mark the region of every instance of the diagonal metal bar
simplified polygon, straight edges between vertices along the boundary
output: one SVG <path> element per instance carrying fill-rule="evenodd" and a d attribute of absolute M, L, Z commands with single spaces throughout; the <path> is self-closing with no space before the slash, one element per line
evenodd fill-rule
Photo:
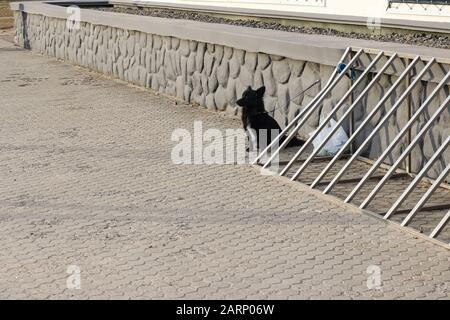
<path fill-rule="evenodd" d="M 314 161 L 319 162 L 328 161 L 332 159 L 332 157 L 330 156 L 322 156 L 320 157 L 316 157 L 314 160 Z M 280 165 L 284 165 L 288 163 L 290 161 L 280 161 L 278 162 Z M 300 159 L 297 161 L 301 162 L 307 160 L 305 159 Z M 351 154 L 348 154 L 343 156 L 344 159 L 345 157 L 346 155 L 349 159 L 350 155 Z"/>
<path fill-rule="evenodd" d="M 411 220 L 420 210 L 423 206 L 431 197 L 439 186 L 445 179 L 449 173 L 450 171 L 450 164 L 448 164 L 438 177 L 427 191 L 421 198 L 411 211 L 405 218 L 402 222 L 400 226 L 406 226 Z"/>
<path fill-rule="evenodd" d="M 361 154 L 364 149 L 372 139 L 385 124 L 392 114 L 397 111 L 397 110 L 415 86 L 421 79 L 435 61 L 434 58 L 429 61 L 408 87 L 404 93 L 399 98 L 394 105 L 379 122 L 375 128 L 371 131 L 369 135 L 354 153 L 332 180 L 332 182 L 327 186 L 323 192 L 324 194 L 329 193 L 334 186 L 339 180 L 357 157 Z"/>
<path fill-rule="evenodd" d="M 271 156 L 268 160 L 263 166 L 264 169 L 268 167 L 273 160 L 279 153 L 289 142 L 297 133 L 297 132 L 314 112 L 320 107 L 327 94 L 331 91 L 344 76 L 347 72 L 357 60 L 362 53 L 362 48 L 355 55 L 340 74 L 333 81 L 319 98 L 314 105 L 311 106 L 306 112 L 303 117 L 294 128 L 292 131 L 278 148 L 278 149 L 273 152 Z"/>
<path fill-rule="evenodd" d="M 314 105 L 319 98 L 327 92 L 328 88 L 334 79 L 337 73 L 337 68 L 335 68 L 327 83 L 323 88 L 303 110 L 292 120 L 268 146 L 253 160 L 252 165 L 256 165 L 260 159 L 276 144 L 279 143 L 280 139 L 287 134 L 289 130 L 293 127 L 298 120 L 302 118 L 307 111 Z M 347 47 L 339 63 L 343 63 L 351 50 L 351 47 Z M 287 143 L 283 147 L 289 142 L 283 141 Z"/>
<path fill-rule="evenodd" d="M 447 213 L 441 220 L 434 230 L 431 232 L 429 236 L 430 238 L 434 238 L 438 236 L 449 220 L 450 218 L 450 209 Z"/>
<path fill-rule="evenodd" d="M 381 99 L 377 105 L 373 109 L 360 125 L 350 137 L 344 145 L 322 171 L 311 185 L 310 187 L 314 188 L 336 163 L 340 158 L 345 151 L 353 141 L 359 133 L 363 130 L 364 126 L 368 123 L 381 108 L 387 100 L 396 89 L 403 80 L 416 64 L 420 58 L 419 56 L 416 56 L 410 64 L 406 68 L 396 81 Z M 296 175 L 293 176 L 291 180 L 295 180 Z"/>
<path fill-rule="evenodd" d="M 379 157 L 362 179 L 355 187 L 343 202 L 349 203 L 360 189 L 371 175 L 378 169 L 381 164 L 385 159 L 398 144 L 401 139 L 409 132 L 409 130 L 422 113 L 423 113 L 439 91 L 447 82 L 450 77 L 450 72 L 448 72 L 446 76 L 442 79 L 438 85 L 417 110 L 407 123 L 401 130 Z M 432 117 L 433 121 L 428 121 L 425 127 L 431 127 L 432 123 L 436 118 L 446 107 L 450 100 L 450 95 L 437 111 Z"/>
<path fill-rule="evenodd" d="M 450 95 L 441 105 L 430 118 L 424 126 L 415 137 L 393 164 L 385 175 L 378 183 L 361 204 L 359 208 L 363 209 L 367 207 L 379 191 L 391 177 L 395 172 L 400 165 L 417 144 L 423 139 L 423 137 L 430 128 L 434 122 L 444 110 L 449 110 Z"/>
<path fill-rule="evenodd" d="M 384 217 L 384 219 L 388 219 L 399 207 L 419 183 L 433 165 L 434 163 L 441 155 L 450 143 L 450 135 L 433 155 L 411 183 L 404 191 L 400 197 L 396 201 L 389 210 Z"/>
<path fill-rule="evenodd" d="M 356 88 L 376 64 L 380 59 L 383 56 L 384 52 L 380 52 L 373 60 L 360 76 L 345 94 L 342 98 L 329 113 L 320 126 L 318 127 L 304 144 L 293 157 L 287 165 L 283 169 L 280 174 L 281 177 L 286 173 L 293 164 L 301 155 L 317 136 L 320 132 L 328 123 L 333 116 L 342 106 L 347 100 Z"/>
<path fill-rule="evenodd" d="M 379 71 L 377 74 L 361 93 L 352 104 L 337 123 L 335 127 L 333 127 L 328 135 L 324 139 L 318 147 L 314 149 L 305 162 L 301 166 L 293 176 L 290 180 L 295 180 L 299 176 L 331 138 L 340 126 L 345 120 L 353 111 L 360 102 L 365 96 L 368 92 L 384 73 L 384 72 L 392 63 L 396 59 L 397 55 L 395 53 L 385 64 Z M 297 153 L 291 161 L 291 165 L 306 149 L 306 148 L 315 138 L 320 132 L 328 123 L 338 108 L 335 107 L 323 122 L 316 130 L 313 134 Z M 288 164 L 279 175 L 284 175 L 290 167 Z M 366 70 L 366 71 L 370 70 L 372 66 L 370 65 Z M 362 79 L 364 77 L 362 75 L 358 80 Z M 340 107 L 339 103 L 337 106 Z M 353 88 L 349 90 L 353 90 Z"/>
<path fill-rule="evenodd" d="M 426 206 L 422 206 L 419 211 L 428 211 L 441 210 L 445 210 L 450 209 L 450 203 L 446 203 L 442 204 L 439 204 Z M 410 212 L 414 209 L 410 207 L 408 208 L 400 208 L 395 211 L 395 214 L 411 213 Z M 382 211 L 384 212 L 376 212 L 376 214 L 385 216 L 384 215 L 386 214 L 386 211 Z"/>
<path fill-rule="evenodd" d="M 352 178 L 344 179 L 340 180 L 340 183 L 350 183 L 357 182 L 361 180 L 361 177 L 356 177 L 358 178 Z M 393 177 L 396 178 L 407 177 L 410 176 L 406 173 L 398 173 Z M 374 175 L 369 178 L 369 179 L 373 180 L 378 179 L 380 179 L 384 176 L 382 175 Z M 327 185 L 331 182 L 329 181 L 322 181 L 317 185 Z M 308 185 L 310 185 L 310 183 L 305 183 Z"/>

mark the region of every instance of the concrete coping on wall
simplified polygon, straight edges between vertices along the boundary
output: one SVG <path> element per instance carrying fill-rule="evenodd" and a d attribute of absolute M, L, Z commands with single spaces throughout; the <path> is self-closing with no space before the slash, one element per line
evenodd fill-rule
<path fill-rule="evenodd" d="M 222 45 L 253 52 L 263 52 L 268 54 L 277 55 L 297 60 L 303 60 L 331 66 L 336 65 L 347 47 L 381 50 L 387 54 L 397 52 L 401 57 L 410 58 L 419 55 L 425 60 L 435 57 L 438 62 L 450 64 L 450 50 L 402 44 L 313 34 L 305 34 L 230 25 L 200 22 L 189 20 L 172 19 L 147 16 L 138 16 L 127 14 L 94 10 L 87 8 L 82 8 L 80 17 L 82 22 L 144 32 L 183 39 Z M 29 13 L 64 19 L 68 18 L 70 14 L 65 7 L 57 4 L 72 5 L 82 5 L 88 3 L 102 5 L 108 5 L 109 1 L 56 1 L 38 2 L 34 1 L 16 2 L 11 3 L 11 10 L 16 11 L 24 11 Z"/>

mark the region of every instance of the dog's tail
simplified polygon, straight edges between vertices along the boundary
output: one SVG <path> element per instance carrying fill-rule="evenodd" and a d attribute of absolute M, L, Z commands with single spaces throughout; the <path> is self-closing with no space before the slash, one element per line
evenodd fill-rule
<path fill-rule="evenodd" d="M 293 137 L 289 142 L 286 147 L 288 148 L 298 146 L 303 146 L 305 142 L 302 140 L 296 137 Z M 280 144 L 281 144 L 285 141 L 286 137 L 286 136 L 281 139 Z"/>

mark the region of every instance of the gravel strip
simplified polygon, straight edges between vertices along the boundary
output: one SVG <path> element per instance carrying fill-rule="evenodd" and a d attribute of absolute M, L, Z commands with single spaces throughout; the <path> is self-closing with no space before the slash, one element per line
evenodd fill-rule
<path fill-rule="evenodd" d="M 274 22 L 265 22 L 254 20 L 245 20 L 239 19 L 237 20 L 212 16 L 205 13 L 200 13 L 191 11 L 155 8 L 98 7 L 97 10 L 148 16 L 176 19 L 184 19 L 212 23 L 228 24 L 233 25 L 257 28 L 264 29 L 268 29 L 309 34 L 315 34 L 337 36 L 352 38 L 381 41 L 386 42 L 393 42 L 414 45 L 447 49 L 450 49 L 450 39 L 448 36 L 432 34 L 403 34 L 395 33 L 379 35 L 358 33 L 354 32 L 343 32 L 328 28 L 307 27 L 297 26 L 289 26 Z"/>

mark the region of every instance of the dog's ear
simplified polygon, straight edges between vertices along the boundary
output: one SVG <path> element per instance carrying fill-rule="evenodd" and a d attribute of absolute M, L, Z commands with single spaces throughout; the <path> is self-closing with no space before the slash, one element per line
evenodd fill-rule
<path fill-rule="evenodd" d="M 256 90 L 258 96 L 262 97 L 265 93 L 266 88 L 264 87 L 266 86 L 263 86 Z"/>
<path fill-rule="evenodd" d="M 242 97 L 241 99 L 237 100 L 236 103 L 238 106 L 243 107 L 244 107 L 244 103 L 245 105 L 244 100 Z"/>

